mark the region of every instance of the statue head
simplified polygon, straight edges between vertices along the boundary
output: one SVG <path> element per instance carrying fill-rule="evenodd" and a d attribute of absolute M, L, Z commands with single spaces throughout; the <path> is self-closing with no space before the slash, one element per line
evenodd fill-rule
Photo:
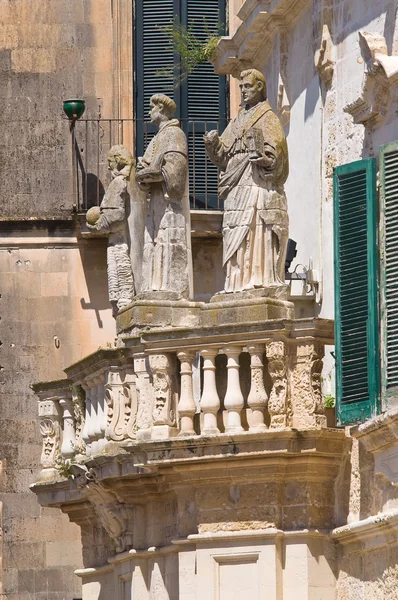
<path fill-rule="evenodd" d="M 156 94 L 151 97 L 150 102 L 150 108 L 149 115 L 152 123 L 158 126 L 163 122 L 167 121 L 173 118 L 173 116 L 176 110 L 176 103 L 172 99 L 167 96 L 163 94 Z"/>
<path fill-rule="evenodd" d="M 120 175 L 127 177 L 130 175 L 131 168 L 135 164 L 135 160 L 130 152 L 125 146 L 121 145 L 115 145 L 109 150 L 108 155 L 108 165 L 113 177 Z"/>
<path fill-rule="evenodd" d="M 249 69 L 241 72 L 239 86 L 241 91 L 242 103 L 247 106 L 253 106 L 266 99 L 267 95 L 265 78 L 261 72 L 255 69 Z"/>

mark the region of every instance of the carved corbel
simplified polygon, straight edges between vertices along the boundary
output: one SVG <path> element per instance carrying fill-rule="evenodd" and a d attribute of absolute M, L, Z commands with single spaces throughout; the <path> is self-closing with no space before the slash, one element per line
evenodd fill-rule
<path fill-rule="evenodd" d="M 115 493 L 108 489 L 105 484 L 98 480 L 97 475 L 93 469 L 84 474 L 84 480 L 79 483 L 83 488 L 83 494 L 92 506 L 99 522 L 114 542 L 116 553 L 122 552 L 133 545 L 133 509 L 128 507 L 119 501 Z"/>
<path fill-rule="evenodd" d="M 398 56 L 389 56 L 386 42 L 384 37 L 378 34 L 366 32 L 359 32 L 359 41 L 361 52 L 365 65 L 365 70 L 363 83 L 360 94 L 357 99 L 346 106 L 344 110 L 353 116 L 354 123 L 373 126 L 383 120 L 387 115 L 390 105 L 392 87 L 398 86 Z"/>
<path fill-rule="evenodd" d="M 42 474 L 47 470 L 53 471 L 56 467 L 56 462 L 60 455 L 61 431 L 60 421 L 61 417 L 61 412 L 57 401 L 49 399 L 38 402 L 38 412 L 40 419 L 40 432 L 43 438 L 43 442 L 41 458 L 41 464 L 43 468 Z"/>
<path fill-rule="evenodd" d="M 321 80 L 326 84 L 330 82 L 333 76 L 335 62 L 333 56 L 333 44 L 328 25 L 324 23 L 323 27 L 322 36 L 320 47 L 315 54 L 314 60 L 317 71 Z"/>
<path fill-rule="evenodd" d="M 292 417 L 292 427 L 299 429 L 314 428 L 322 428 L 326 427 L 326 419 L 322 394 L 321 381 L 321 376 L 323 365 L 324 348 L 322 344 L 315 342 L 311 343 L 303 343 L 292 344 L 291 355 L 291 395 Z"/>
<path fill-rule="evenodd" d="M 288 421 L 288 400 L 287 359 L 286 343 L 281 341 L 274 341 L 266 344 L 266 354 L 268 361 L 268 370 L 273 383 L 268 402 L 268 410 L 270 417 L 270 429 L 281 428 L 286 428 Z"/>

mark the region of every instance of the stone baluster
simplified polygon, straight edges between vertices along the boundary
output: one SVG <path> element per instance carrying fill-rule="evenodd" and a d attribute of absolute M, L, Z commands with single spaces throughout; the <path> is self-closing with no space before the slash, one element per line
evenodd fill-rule
<path fill-rule="evenodd" d="M 248 351 L 251 358 L 250 371 L 251 369 L 251 384 L 248 399 L 248 405 L 252 412 L 251 418 L 250 431 L 254 432 L 265 431 L 267 428 L 264 422 L 264 412 L 268 401 L 268 397 L 264 385 L 264 367 L 263 362 L 264 346 L 260 344 L 248 345 Z"/>
<path fill-rule="evenodd" d="M 59 398 L 59 404 L 62 410 L 63 426 L 63 436 L 61 449 L 61 453 L 65 458 L 69 458 L 74 455 L 75 451 L 75 433 L 74 414 L 73 403 L 71 398 Z"/>
<path fill-rule="evenodd" d="M 43 468 L 40 475 L 41 480 L 51 479 L 57 475 L 56 461 L 60 453 L 60 436 L 61 432 L 60 421 L 60 411 L 58 402 L 49 398 L 48 400 L 39 401 L 38 406 L 38 412 L 40 419 L 40 432 L 43 438 L 43 442 L 41 458 L 41 464 Z"/>
<path fill-rule="evenodd" d="M 228 346 L 223 349 L 227 357 L 227 388 L 224 400 L 224 406 L 228 413 L 226 431 L 228 433 L 238 433 L 244 430 L 241 424 L 241 412 L 244 406 L 244 400 L 240 385 L 239 372 L 239 357 L 241 352 L 241 348 L 234 346 Z"/>
<path fill-rule="evenodd" d="M 203 425 L 201 433 L 208 435 L 221 433 L 220 432 L 217 425 L 217 414 L 220 408 L 220 401 L 216 386 L 216 374 L 215 359 L 218 353 L 217 349 L 210 348 L 201 351 L 200 353 L 203 358 L 203 389 L 200 404 L 201 411 L 203 414 Z"/>
<path fill-rule="evenodd" d="M 181 375 L 181 391 L 178 406 L 178 411 L 180 418 L 180 436 L 195 435 L 194 424 L 194 417 L 196 410 L 196 406 L 193 393 L 192 368 L 192 362 L 194 358 L 194 353 L 192 352 L 180 351 L 177 355 L 181 363 L 181 367 L 180 371 Z"/>

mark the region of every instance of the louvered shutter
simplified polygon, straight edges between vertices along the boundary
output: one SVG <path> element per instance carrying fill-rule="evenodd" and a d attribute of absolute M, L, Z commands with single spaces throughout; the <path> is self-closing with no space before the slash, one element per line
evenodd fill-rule
<path fill-rule="evenodd" d="M 174 96 L 174 85 L 171 79 L 154 75 L 157 71 L 170 68 L 174 60 L 174 56 L 167 39 L 158 28 L 170 24 L 179 13 L 180 0 L 136 0 L 135 9 L 135 62 L 136 108 L 135 112 L 137 121 L 136 128 L 136 139 L 137 157 L 142 155 L 150 140 L 157 131 L 156 127 L 150 124 L 148 115 L 150 98 L 153 94 L 163 93 L 176 100 Z"/>
<path fill-rule="evenodd" d="M 217 188 L 218 176 L 217 169 L 207 157 L 203 140 L 204 133 L 213 129 L 223 131 L 226 126 L 226 77 L 215 74 L 213 66 L 209 63 L 198 66 L 190 75 L 182 87 L 181 115 L 183 126 L 188 138 L 190 166 L 190 196 L 192 208 L 222 208 L 218 199 Z M 204 41 L 209 31 L 214 32 L 221 23 L 226 24 L 225 0 L 188 0 L 183 3 L 182 20 L 194 33 L 196 38 Z"/>
<path fill-rule="evenodd" d="M 166 38 L 159 30 L 159 26 L 170 24 L 177 15 L 184 26 L 191 27 L 197 37 L 204 40 L 207 34 L 207 30 L 214 31 L 219 23 L 226 23 L 225 0 L 146 0 L 136 0 L 135 28 L 136 48 L 136 102 L 137 134 L 136 139 L 137 155 L 141 155 L 151 138 L 156 132 L 156 128 L 150 125 L 148 116 L 150 96 L 155 93 L 164 93 L 174 98 L 177 104 L 177 117 L 181 119 L 181 125 L 188 138 L 189 154 L 190 196 L 191 208 L 221 208 L 217 190 L 218 175 L 216 167 L 209 161 L 205 152 L 203 137 L 206 130 L 216 129 L 223 130 L 226 125 L 226 77 L 215 74 L 211 63 L 199 65 L 183 84 L 175 90 L 171 79 L 155 76 L 156 71 L 170 67 L 180 61 L 174 56 Z"/>
<path fill-rule="evenodd" d="M 382 382 L 383 396 L 388 402 L 389 398 L 398 394 L 398 141 L 382 147 L 380 154 L 381 209 L 382 220 L 381 255 L 382 272 L 381 277 L 381 308 L 384 343 L 383 344 L 383 378 Z"/>
<path fill-rule="evenodd" d="M 338 421 L 340 425 L 361 422 L 377 413 L 379 399 L 379 343 L 378 294 L 377 277 L 378 273 L 376 167 L 376 159 L 370 158 L 338 167 L 334 170 L 334 245 L 335 279 L 335 332 L 336 354 L 336 401 Z"/>

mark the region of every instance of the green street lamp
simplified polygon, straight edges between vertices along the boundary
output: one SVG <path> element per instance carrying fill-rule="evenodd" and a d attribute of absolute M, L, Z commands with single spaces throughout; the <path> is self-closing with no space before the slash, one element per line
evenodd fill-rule
<path fill-rule="evenodd" d="M 63 108 L 64 112 L 69 120 L 73 122 L 81 118 L 84 113 L 85 109 L 85 101 L 80 99 L 68 99 L 63 102 Z"/>

